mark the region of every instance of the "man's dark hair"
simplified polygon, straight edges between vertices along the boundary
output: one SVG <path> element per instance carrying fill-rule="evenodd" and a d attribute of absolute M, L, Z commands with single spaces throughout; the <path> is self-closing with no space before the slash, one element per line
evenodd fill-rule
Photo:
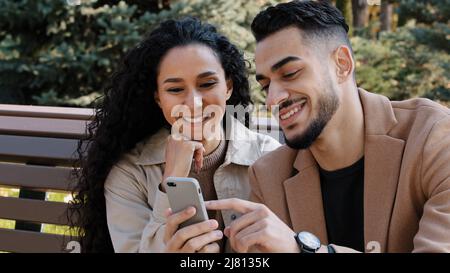
<path fill-rule="evenodd" d="M 326 1 L 294 1 L 286 3 L 281 3 L 275 6 L 271 6 L 261 12 L 256 16 L 251 25 L 252 32 L 257 42 L 261 41 L 270 35 L 287 27 L 295 26 L 302 30 L 306 41 L 316 38 L 325 38 L 328 42 L 333 38 L 338 41 L 343 42 L 350 47 L 350 43 L 347 35 L 349 28 L 341 12 L 331 4 Z"/>

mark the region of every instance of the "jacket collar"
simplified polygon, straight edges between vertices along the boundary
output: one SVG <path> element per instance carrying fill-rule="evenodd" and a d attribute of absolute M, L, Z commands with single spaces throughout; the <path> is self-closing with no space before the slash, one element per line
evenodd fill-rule
<path fill-rule="evenodd" d="M 404 145 L 404 140 L 393 138 L 387 134 L 397 123 L 391 103 L 386 97 L 370 93 L 359 88 L 359 94 L 364 113 L 365 129 L 364 210 L 364 229 L 365 245 L 372 241 L 379 243 L 382 251 L 386 251 L 389 227 L 389 222 L 395 198 L 397 185 L 400 171 Z M 310 150 L 299 150 L 293 165 L 298 172 L 292 177 L 284 181 L 287 203 L 293 228 L 297 231 L 306 230 L 315 233 L 323 243 L 328 243 L 326 224 L 324 213 L 318 166 Z"/>
<path fill-rule="evenodd" d="M 261 156 L 261 150 L 257 134 L 247 128 L 235 118 L 232 117 L 227 119 L 227 128 L 230 128 L 227 133 L 228 146 L 225 158 L 224 165 L 232 163 L 240 165 L 249 166 L 255 162 Z M 166 140 L 170 133 L 170 130 L 166 128 L 162 128 L 157 133 L 140 143 L 138 143 L 136 148 L 141 151 L 135 163 L 141 165 L 152 165 L 165 163 L 165 158 Z"/>

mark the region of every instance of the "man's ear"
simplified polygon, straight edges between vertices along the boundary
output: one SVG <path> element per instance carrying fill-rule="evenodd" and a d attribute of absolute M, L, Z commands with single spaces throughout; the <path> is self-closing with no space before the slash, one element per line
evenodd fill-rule
<path fill-rule="evenodd" d="M 157 89 L 154 93 L 154 99 L 158 106 L 161 108 L 160 98 L 159 97 L 159 93 Z"/>
<path fill-rule="evenodd" d="M 340 83 L 344 82 L 350 77 L 352 77 L 354 70 L 354 63 L 351 51 L 349 47 L 342 45 L 335 50 L 334 56 L 334 60 L 336 65 L 336 74 L 338 79 L 338 83 Z"/>
<path fill-rule="evenodd" d="M 233 90 L 233 81 L 231 79 L 227 79 L 226 82 L 227 87 L 226 100 L 227 100 L 231 97 Z"/>

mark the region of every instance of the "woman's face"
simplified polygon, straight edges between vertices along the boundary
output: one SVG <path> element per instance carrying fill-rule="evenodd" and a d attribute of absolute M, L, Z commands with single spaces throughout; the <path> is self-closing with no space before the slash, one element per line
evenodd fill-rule
<path fill-rule="evenodd" d="M 203 45 L 193 44 L 194 45 L 181 46 L 170 49 L 160 62 L 159 71 L 157 78 L 157 92 L 155 92 L 155 99 L 162 111 L 166 119 L 176 131 L 180 132 L 189 139 L 198 140 L 202 140 L 217 136 L 225 110 L 226 102 L 230 97 L 232 93 L 232 81 L 226 79 L 224 71 L 218 57 L 213 50 L 208 47 Z"/>

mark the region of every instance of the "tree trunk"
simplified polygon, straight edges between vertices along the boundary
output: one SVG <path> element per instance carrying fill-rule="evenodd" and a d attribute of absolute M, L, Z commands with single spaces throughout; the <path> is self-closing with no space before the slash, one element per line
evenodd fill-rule
<path fill-rule="evenodd" d="M 336 2 L 336 6 L 342 13 L 345 19 L 345 20 L 349 27 L 350 28 L 349 33 L 350 37 L 352 34 L 353 23 L 352 4 L 352 0 L 337 0 Z"/>
<path fill-rule="evenodd" d="M 353 23 L 354 28 L 362 28 L 367 26 L 368 22 L 369 11 L 368 8 L 368 4 L 367 0 L 352 0 Z"/>
<path fill-rule="evenodd" d="M 170 9 L 171 0 L 162 0 L 162 3 L 163 9 L 168 10 Z"/>
<path fill-rule="evenodd" d="M 382 1 L 381 6 L 380 15 L 381 27 L 381 31 L 391 31 L 392 19 L 393 7 L 391 3 L 388 2 L 390 1 Z"/>

